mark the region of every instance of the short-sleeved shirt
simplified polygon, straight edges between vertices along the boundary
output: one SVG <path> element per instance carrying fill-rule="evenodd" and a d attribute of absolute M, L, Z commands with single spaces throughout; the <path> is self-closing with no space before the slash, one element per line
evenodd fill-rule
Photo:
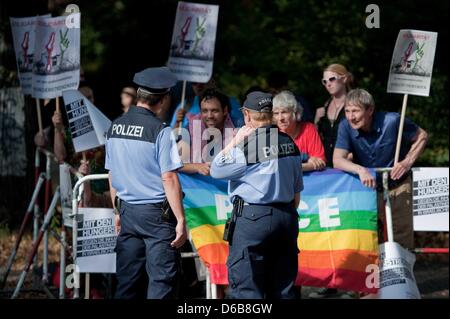
<path fill-rule="evenodd" d="M 295 138 L 294 141 L 301 153 L 306 154 L 310 157 L 315 157 L 321 159 L 326 162 L 324 148 L 322 142 L 318 133 L 315 127 L 315 125 L 309 122 L 300 122 L 300 129 L 298 134 Z"/>
<path fill-rule="evenodd" d="M 339 125 L 338 134 L 335 148 L 343 149 L 353 153 L 353 162 L 370 168 L 393 167 L 394 161 L 397 138 L 400 121 L 400 114 L 391 112 L 375 112 L 372 123 L 371 130 L 368 132 L 353 129 L 347 120 L 343 120 Z M 410 148 L 413 140 L 417 134 L 418 126 L 408 118 L 405 118 L 399 160 L 403 160 Z"/>
<path fill-rule="evenodd" d="M 233 97 L 229 97 L 229 114 L 234 126 L 236 127 L 240 127 L 244 125 L 244 122 L 242 113 L 240 110 L 240 105 L 238 101 Z M 189 124 L 188 122 L 188 118 L 193 115 L 200 114 L 201 112 L 199 100 L 199 96 L 195 96 L 189 108 L 186 108 L 187 112 L 183 120 L 182 125 L 183 128 L 188 128 Z M 170 126 L 175 127 L 176 121 L 176 115 L 182 104 L 179 104 L 176 108 L 172 117 L 170 124 Z"/>
<path fill-rule="evenodd" d="M 164 201 L 165 195 L 161 175 L 166 172 L 177 170 L 182 166 L 172 129 L 158 119 L 154 113 L 142 107 L 131 106 L 129 111 L 114 121 L 107 134 L 105 168 L 109 170 L 112 176 L 112 185 L 117 191 L 117 197 L 131 204 L 139 204 L 158 203 Z"/>
<path fill-rule="evenodd" d="M 213 160 L 210 171 L 212 178 L 229 179 L 228 191 L 232 202 L 237 194 L 247 203 L 254 204 L 289 203 L 294 199 L 294 195 L 303 190 L 303 184 L 300 153 L 297 147 L 289 135 L 280 132 L 276 126 L 265 126 L 259 128 L 242 143 L 230 150 L 228 154 L 220 153 Z"/>

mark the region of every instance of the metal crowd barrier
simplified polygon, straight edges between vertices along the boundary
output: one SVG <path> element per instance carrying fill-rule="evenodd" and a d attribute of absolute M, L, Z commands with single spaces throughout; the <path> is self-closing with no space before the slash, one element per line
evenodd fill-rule
<path fill-rule="evenodd" d="M 73 188 L 72 199 L 72 213 L 69 217 L 73 218 L 72 231 L 72 250 L 73 262 L 76 266 L 77 250 L 78 228 L 77 218 L 78 214 L 78 203 L 82 195 L 82 191 L 79 190 L 81 186 L 85 183 L 93 180 L 97 180 L 108 179 L 108 174 L 90 174 L 92 175 L 87 175 L 79 179 L 76 183 Z M 206 279 L 206 299 L 217 299 L 217 287 L 215 284 L 211 284 L 209 273 L 207 270 Z M 196 253 L 185 252 L 180 254 L 182 258 L 197 258 L 200 256 Z M 86 273 L 85 292 L 85 298 L 89 299 L 89 275 L 90 274 Z M 73 298 L 79 298 L 79 288 L 75 286 L 74 291 Z"/>
<path fill-rule="evenodd" d="M 50 220 L 53 215 L 59 195 L 59 187 L 57 188 L 50 205 L 51 181 L 51 171 L 50 167 L 52 159 L 59 164 L 64 164 L 57 161 L 54 154 L 42 148 L 37 148 L 35 154 L 35 187 L 27 209 L 15 244 L 12 252 L 8 260 L 6 270 L 0 283 L 1 287 L 4 287 L 11 269 L 27 224 L 33 212 L 34 217 L 33 224 L 33 248 L 27 259 L 27 263 L 22 272 L 21 276 L 14 292 L 12 298 L 16 298 L 19 292 L 29 268 L 33 263 L 36 272 L 37 262 L 37 250 L 42 238 L 44 246 L 43 259 L 43 272 L 42 281 L 44 289 L 50 297 L 53 297 L 46 287 L 48 280 L 48 227 Z M 84 183 L 94 180 L 108 179 L 108 174 L 94 174 L 83 176 L 74 168 L 66 163 L 71 171 L 78 179 L 72 190 L 72 213 L 70 216 L 72 219 L 72 252 L 73 262 L 76 266 L 77 246 L 77 232 L 78 228 L 77 219 L 79 202 L 82 200 L 83 188 Z M 389 200 L 388 175 L 392 168 L 376 168 L 375 171 L 382 174 L 385 205 L 386 222 L 385 224 L 388 242 L 394 241 L 391 204 Z M 59 298 L 65 298 L 64 287 L 65 289 L 65 273 L 66 255 L 65 250 L 67 249 L 66 236 L 64 221 L 62 221 L 61 237 L 57 239 L 61 242 L 60 259 L 60 281 Z M 40 229 L 39 227 L 39 208 L 36 201 L 45 180 L 44 221 Z M 206 299 L 217 299 L 217 286 L 211 283 L 209 273 L 206 267 Z M 448 248 L 415 248 L 413 252 L 418 253 L 448 254 Z M 46 173 L 40 172 L 40 152 L 46 156 Z M 182 258 L 199 258 L 197 253 L 182 253 Z M 86 274 L 86 292 L 85 297 L 89 298 L 89 274 Z M 73 298 L 79 298 L 79 288 L 75 285 Z"/>

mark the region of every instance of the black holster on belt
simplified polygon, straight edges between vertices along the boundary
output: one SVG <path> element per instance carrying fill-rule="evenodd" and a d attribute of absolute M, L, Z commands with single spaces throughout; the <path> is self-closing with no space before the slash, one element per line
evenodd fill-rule
<path fill-rule="evenodd" d="M 162 209 L 161 216 L 161 220 L 167 222 L 168 222 L 171 220 L 175 219 L 175 216 L 168 201 L 167 197 L 166 196 L 161 206 L 161 211 Z M 182 199 L 183 199 L 185 195 L 183 191 L 182 195 Z"/>
<path fill-rule="evenodd" d="M 118 215 L 120 215 L 121 203 L 121 201 L 119 197 L 117 196 L 115 196 L 114 201 L 115 214 Z"/>
<path fill-rule="evenodd" d="M 226 222 L 223 236 L 223 240 L 228 241 L 230 245 L 231 243 L 232 245 L 232 240 L 236 222 L 236 218 L 240 216 L 241 216 L 244 204 L 244 202 L 242 198 L 238 196 L 235 196 L 235 198 L 233 202 L 233 208 L 232 213 L 230 217 Z"/>

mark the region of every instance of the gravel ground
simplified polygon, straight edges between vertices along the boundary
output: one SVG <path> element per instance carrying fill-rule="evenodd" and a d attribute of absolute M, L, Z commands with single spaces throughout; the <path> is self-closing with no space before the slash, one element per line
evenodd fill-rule
<path fill-rule="evenodd" d="M 414 272 L 419 290 L 424 299 L 449 299 L 449 259 L 447 254 L 445 255 L 418 255 L 416 263 L 414 268 Z M 31 236 L 24 236 L 13 267 L 4 290 L 0 292 L 0 299 L 10 298 L 17 282 L 20 273 L 24 266 L 25 260 L 32 246 Z M 23 287 L 24 291 L 20 293 L 19 298 L 34 299 L 50 298 L 39 286 L 33 286 L 31 269 Z M 15 241 L 15 236 L 0 236 L 0 273 L 3 274 L 10 253 Z M 59 244 L 54 238 L 50 237 L 49 244 L 49 261 L 54 261 L 59 260 Z M 302 287 L 301 295 L 303 299 L 307 299 L 309 294 L 318 289 L 311 287 Z M 350 298 L 344 291 L 340 291 L 334 298 Z M 50 289 L 53 294 L 57 296 L 57 289 Z M 42 246 L 39 250 L 40 257 L 42 255 Z"/>

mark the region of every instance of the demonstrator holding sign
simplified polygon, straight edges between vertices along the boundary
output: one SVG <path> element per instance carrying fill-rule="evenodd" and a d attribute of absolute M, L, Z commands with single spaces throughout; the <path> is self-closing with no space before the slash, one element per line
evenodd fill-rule
<path fill-rule="evenodd" d="M 378 193 L 378 207 L 384 210 L 383 197 L 383 191 L 380 180 L 371 175 L 367 168 L 378 168 L 393 167 L 389 180 L 389 196 L 393 213 L 393 228 L 395 241 L 405 248 L 414 248 L 411 182 L 411 168 L 424 149 L 427 141 L 427 133 L 410 120 L 406 118 L 402 138 L 402 145 L 399 162 L 394 165 L 394 155 L 396 147 L 396 137 L 398 132 L 400 117 L 399 113 L 375 111 L 375 103 L 371 94 L 362 89 L 354 89 L 347 94 L 345 108 L 346 121 L 342 121 L 339 126 L 337 139 L 333 157 L 334 167 L 352 173 L 357 174 L 364 185 L 373 188 L 377 187 Z M 347 159 L 348 153 L 353 153 L 353 162 Z M 379 218 L 383 219 L 385 211 L 379 212 Z"/>

